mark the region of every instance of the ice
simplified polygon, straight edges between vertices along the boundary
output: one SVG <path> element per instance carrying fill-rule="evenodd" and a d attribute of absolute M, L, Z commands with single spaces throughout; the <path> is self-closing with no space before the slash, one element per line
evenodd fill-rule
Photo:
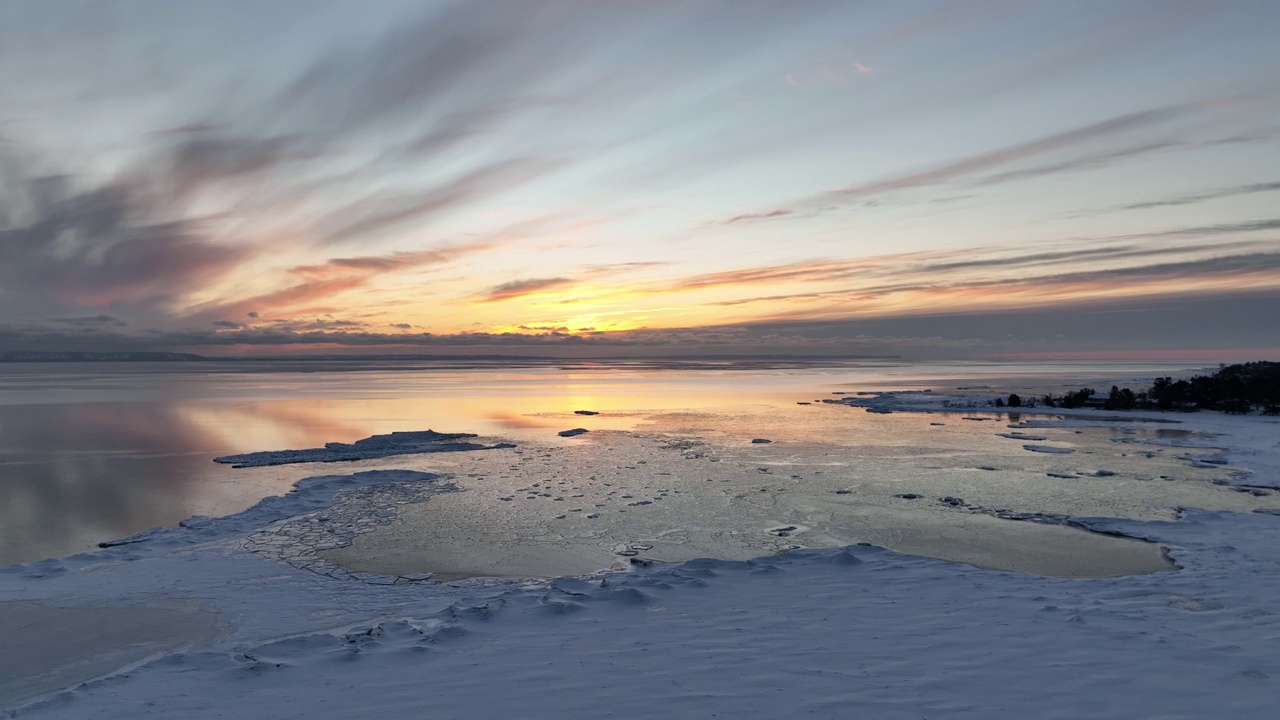
<path fill-rule="evenodd" d="M 1046 436 L 1027 434 L 1019 432 L 1012 432 L 1010 433 L 997 433 L 997 437 L 1027 441 L 1043 441 L 1047 439 Z"/>
<path fill-rule="evenodd" d="M 744 563 L 707 559 L 672 565 L 653 563 L 586 577 L 543 582 L 379 587 L 301 580 L 203 550 L 190 559 L 162 558 L 110 568 L 111 578 L 40 581 L 44 593 L 75 588 L 79 602 L 92 602 L 130 582 L 137 590 L 162 587 L 164 577 L 182 568 L 185 591 L 225 610 L 227 635 L 160 658 L 119 676 L 73 685 L 69 691 L 14 708 L 19 718 L 133 718 L 148 708 L 192 718 L 258 717 L 409 716 L 426 704 L 437 717 L 587 717 L 603 708 L 626 708 L 626 715 L 698 718 L 714 715 L 845 717 L 854 712 L 881 718 L 956 717 L 1268 717 L 1276 699 L 1273 619 L 1280 611 L 1280 588 L 1271 549 L 1280 537 L 1277 517 L 1193 512 L 1176 523 L 1098 523 L 1170 542 L 1183 572 L 1069 583 L 1019 574 L 997 573 L 860 546 L 834 550 L 804 550 Z"/>
<path fill-rule="evenodd" d="M 427 431 L 394 432 L 384 435 L 375 435 L 349 444 L 336 442 L 326 443 L 324 448 L 256 452 L 215 458 L 215 462 L 229 464 L 237 468 L 269 466 L 299 463 L 352 461 L 403 455 L 508 448 L 515 446 L 506 442 L 488 446 L 464 441 L 478 435 L 467 433 L 442 433 Z"/>
<path fill-rule="evenodd" d="M 671 563 L 638 557 L 662 546 L 644 535 L 619 539 L 619 569 L 545 580 L 472 580 L 438 585 L 424 573 L 335 577 L 297 568 L 283 555 L 253 547 L 335 542 L 350 531 L 461 496 L 439 473 L 385 470 L 313 478 L 290 493 L 228 518 L 195 518 L 174 529 L 150 531 L 96 553 L 0 569 L 0 626 L 22 627 L 29 608 L 74 609 L 108 631 L 108 609 L 170 610 L 180 625 L 201 618 L 217 632 L 158 634 L 142 655 L 112 654 L 148 639 L 142 633 L 107 638 L 88 673 L 51 673 L 82 640 L 38 634 L 16 653 L 0 678 L 0 707 L 16 718 L 255 717 L 413 717 L 427 710 L 434 717 L 723 717 L 1030 718 L 1270 718 L 1280 697 L 1280 668 L 1275 651 L 1280 615 L 1280 515 L 1186 509 L 1176 520 L 1140 520 L 1007 511 L 968 493 L 944 496 L 940 511 L 974 523 L 1074 525 L 1162 544 L 1181 570 L 1118 577 L 1068 580 L 989 570 L 862 545 L 794 551 L 750 560 L 700 559 Z M 1275 421 L 1204 414 L 1179 419 L 1186 428 L 1215 435 L 1210 453 L 1255 485 L 1280 483 Z M 706 471 L 717 448 L 673 441 L 669 461 Z M 754 532 L 814 533 L 807 521 L 757 525 Z M 1121 477 L 1079 472 L 1069 484 L 1117 482 Z M 857 495 L 824 494 L 829 503 L 865 502 L 868 492 L 860 483 Z M 654 461 L 624 472 L 655 478 L 669 465 Z M 815 505 L 810 513 L 817 523 L 832 509 Z M 938 506 L 924 498 L 897 507 Z M 974 473 L 985 481 L 1004 479 L 1001 473 Z M 637 510 L 667 512 L 666 501 Z M 791 443 L 753 448 L 771 453 Z"/>
<path fill-rule="evenodd" d="M 1023 444 L 1023 449 L 1033 452 L 1052 454 L 1068 454 L 1076 452 L 1071 448 L 1038 444 Z"/>

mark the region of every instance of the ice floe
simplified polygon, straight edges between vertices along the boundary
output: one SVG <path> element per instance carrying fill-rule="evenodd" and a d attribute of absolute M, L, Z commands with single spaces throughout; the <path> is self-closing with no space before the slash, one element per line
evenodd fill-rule
<path fill-rule="evenodd" d="M 441 433 L 430 430 L 420 431 L 396 432 L 384 435 L 376 435 L 351 443 L 329 442 L 322 448 L 255 452 L 215 458 L 215 462 L 229 464 L 237 468 L 269 466 L 298 463 L 352 461 L 404 455 L 478 450 L 515 447 L 507 442 L 488 446 L 465 441 L 478 435 L 467 433 Z"/>

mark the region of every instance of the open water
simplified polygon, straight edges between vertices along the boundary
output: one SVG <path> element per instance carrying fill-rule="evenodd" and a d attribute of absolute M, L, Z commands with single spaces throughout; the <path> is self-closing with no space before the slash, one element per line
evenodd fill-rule
<path fill-rule="evenodd" d="M 682 419 L 728 438 L 770 432 L 769 418 L 836 391 L 993 386 L 1034 391 L 1146 378 L 1186 371 L 1178 366 L 1094 364 L 911 364 L 887 362 L 818 362 L 592 363 L 551 361 L 514 364 L 410 361 L 290 361 L 261 362 L 0 364 L 0 565 L 91 550 L 101 542 L 198 515 L 218 516 L 242 511 L 263 497 L 285 492 L 301 477 L 351 471 L 343 466 L 300 465 L 238 470 L 211 462 L 215 456 L 261 450 L 314 447 L 399 430 L 468 432 L 520 442 L 565 443 L 556 432 L 588 421 L 593 430 L 657 427 L 679 433 Z M 861 448 L 899 482 L 919 459 L 908 452 L 895 457 L 882 451 L 889 446 L 928 447 L 924 434 L 938 429 L 924 422 L 894 422 L 850 408 L 815 417 L 805 433 L 855 453 Z M 1003 447 L 985 435 L 967 450 Z M 587 421 L 571 414 L 580 408 L 601 412 Z M 982 464 L 968 456 L 956 467 Z"/>

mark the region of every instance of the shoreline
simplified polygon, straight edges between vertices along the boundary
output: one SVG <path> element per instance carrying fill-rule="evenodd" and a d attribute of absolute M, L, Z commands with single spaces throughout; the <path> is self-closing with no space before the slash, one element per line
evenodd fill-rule
<path fill-rule="evenodd" d="M 1270 614 L 1280 615 L 1280 574 L 1269 557 L 1280 534 L 1276 513 L 1181 510 L 1167 518 L 1130 519 L 1080 515 L 998 518 L 979 494 L 938 512 L 1019 527 L 1083 525 L 1091 535 L 1130 538 L 1164 549 L 1178 571 L 1067 580 L 976 567 L 855 543 L 736 558 L 663 560 L 647 537 L 627 544 L 649 548 L 617 557 L 615 569 L 543 579 L 468 580 L 435 584 L 421 574 L 335 578 L 245 545 L 271 527 L 341 525 L 340 514 L 368 525 L 353 541 L 390 531 L 401 516 L 462 499 L 511 507 L 480 482 L 478 460 L 494 465 L 492 480 L 518 466 L 517 450 L 552 466 L 578 448 L 599 452 L 616 440 L 594 431 L 573 443 L 375 459 L 352 474 L 311 477 L 286 496 L 269 498 L 238 516 L 189 519 L 180 528 L 151 530 L 98 552 L 0 568 L 0 615 L 21 603 L 86 609 L 137 606 L 141 598 L 166 597 L 225 625 L 217 636 L 188 637 L 141 660 L 37 694 L 2 696 L 0 705 L 23 717 L 79 717 L 91 702 L 102 717 L 133 717 L 140 697 L 174 708 L 179 698 L 221 697 L 189 716 L 206 717 L 241 703 L 274 714 L 377 707 L 384 712 L 406 712 L 422 700 L 418 688 L 424 671 L 436 678 L 431 701 L 444 717 L 518 711 L 504 695 L 475 695 L 475 682 L 498 672 L 534 707 L 576 713 L 625 700 L 633 711 L 679 696 L 691 718 L 710 707 L 663 682 L 671 666 L 684 665 L 686 682 L 716 693 L 719 711 L 795 713 L 853 692 L 881 717 L 906 717 L 892 698 L 874 687 L 915 688 L 912 711 L 942 713 L 957 696 L 979 708 L 995 700 L 1029 718 L 1049 707 L 1084 712 L 1081 689 L 1108 676 L 1124 680 L 1127 712 L 1208 710 L 1209 683 L 1234 683 L 1232 696 L 1213 698 L 1220 717 L 1244 717 L 1270 705 L 1273 677 Z M 1254 469 L 1250 482 L 1280 481 L 1270 469 L 1280 462 L 1267 420 L 1182 414 L 1174 435 L 1110 433 L 1118 426 L 1090 411 L 1042 413 L 1018 423 L 962 420 L 989 411 L 969 407 L 907 412 L 905 402 L 877 422 L 920 423 L 959 446 L 1003 432 L 1007 458 L 1042 468 L 1090 458 L 1089 471 L 1061 480 L 1084 487 L 1127 482 L 1123 472 L 1107 476 L 1090 448 L 1153 453 L 1140 458 L 1205 478 L 1225 474 L 1224 465 L 1186 460 L 1208 450 Z M 805 424 L 778 425 L 770 443 L 750 444 L 760 427 L 740 421 L 741 437 L 691 437 L 690 428 L 710 428 L 706 416 L 684 413 L 625 434 L 653 476 L 682 465 L 732 474 L 742 469 L 789 482 L 799 457 L 840 464 L 839 446 L 804 439 Z M 733 665 L 748 673 L 776 673 L 777 658 L 840 657 L 875 669 L 864 675 L 808 675 L 763 698 L 735 677 L 714 672 L 697 654 L 725 642 L 733 626 L 756 629 Z M 820 498 L 874 507 L 879 489 L 835 483 Z M 802 544 L 815 526 L 792 523 L 759 528 L 775 544 Z M 530 683 L 515 663 L 549 664 L 576 681 Z M 1211 497 L 1268 507 L 1276 495 L 1255 496 L 1201 480 Z M 1024 450 L 1024 434 L 1076 449 L 1061 456 Z M 817 422 L 829 426 L 849 410 L 830 403 L 791 411 L 820 413 Z M 1019 470 L 965 470 L 975 489 Z M 380 688 L 377 697 L 356 700 L 337 691 L 353 681 Z M 886 457 L 853 467 L 862 476 L 912 448 L 885 448 Z M 633 668 L 624 689 L 603 680 L 616 662 Z M 1168 632 L 1179 638 L 1179 652 L 1155 655 L 1152 643 Z M 1156 635 L 1127 631 L 1139 617 L 1159 623 Z M 656 503 L 623 508 L 634 514 L 675 499 L 671 491 Z M 884 498 L 912 509 L 935 494 L 917 499 Z M 607 638 L 589 629 L 602 621 L 616 630 Z M 1205 657 L 1222 663 L 1220 672 L 1202 673 Z M 963 682 L 948 682 L 944 667 L 960 669 Z M 883 665 L 898 656 L 912 658 L 912 666 Z M 1064 633 L 1069 627 L 1096 628 L 1104 633 Z M 1042 660 L 1043 647 L 1055 648 L 1053 664 Z M 861 620 L 887 630 L 866 635 Z M 641 658 L 637 641 L 659 652 Z M 57 674 L 26 680 L 58 684 Z M 850 465 L 818 464 L 801 473 Z M 1237 649 L 1221 659 L 1223 642 Z M 43 653 L 37 639 L 27 652 Z M 46 653 L 45 666 L 62 662 Z"/>

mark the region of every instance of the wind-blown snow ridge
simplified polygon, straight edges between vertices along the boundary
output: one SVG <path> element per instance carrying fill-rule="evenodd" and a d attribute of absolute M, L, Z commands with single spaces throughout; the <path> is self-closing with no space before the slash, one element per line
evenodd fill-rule
<path fill-rule="evenodd" d="M 375 435 L 349 444 L 336 442 L 326 443 L 325 447 L 297 450 L 265 451 L 219 457 L 213 460 L 218 463 L 231 464 L 236 468 L 257 467 L 299 463 L 353 461 L 402 455 L 506 448 L 515 447 L 509 442 L 488 446 L 461 440 L 479 436 L 469 433 L 439 433 L 432 430 L 420 431 L 394 432 L 384 435 Z"/>

